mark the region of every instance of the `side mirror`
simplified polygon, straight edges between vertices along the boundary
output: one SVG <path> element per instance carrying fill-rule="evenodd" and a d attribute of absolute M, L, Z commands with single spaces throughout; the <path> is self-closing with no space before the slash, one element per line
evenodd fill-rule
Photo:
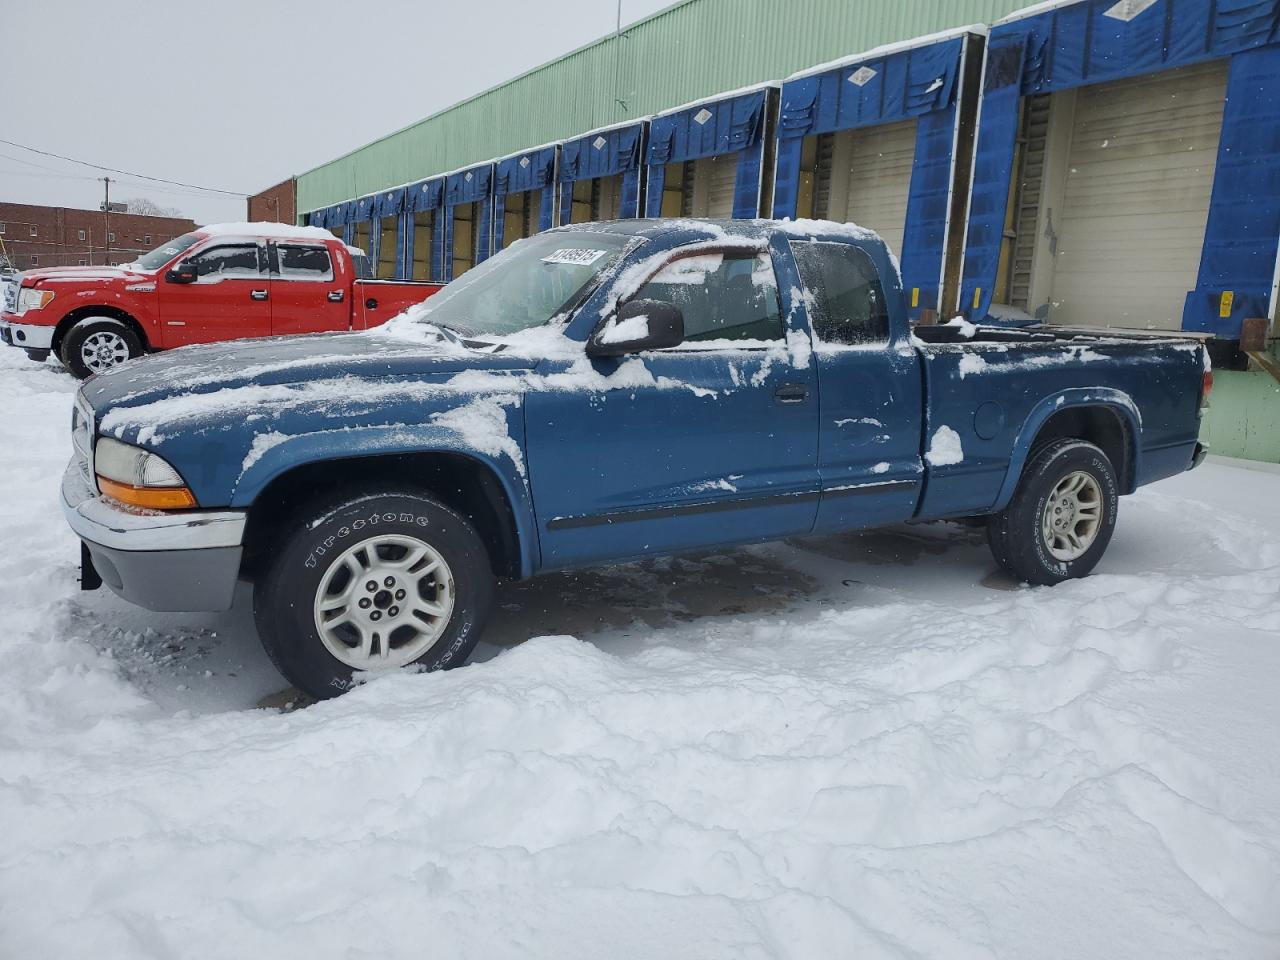
<path fill-rule="evenodd" d="M 683 342 L 685 337 L 683 314 L 680 308 L 670 303 L 653 300 L 633 300 L 623 305 L 614 317 L 606 321 L 588 341 L 587 354 L 594 357 L 616 357 L 639 352 L 676 346 Z"/>
<path fill-rule="evenodd" d="M 174 283 L 185 284 L 194 283 L 197 278 L 197 272 L 196 265 L 191 261 L 182 261 L 174 267 L 166 272 L 165 278 L 167 282 Z"/>

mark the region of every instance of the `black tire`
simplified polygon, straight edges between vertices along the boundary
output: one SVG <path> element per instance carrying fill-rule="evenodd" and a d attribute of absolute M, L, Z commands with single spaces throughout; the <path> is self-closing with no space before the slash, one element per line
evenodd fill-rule
<path fill-rule="evenodd" d="M 988 524 L 988 541 L 999 567 L 1014 578 L 1031 584 L 1052 585 L 1088 575 L 1103 556 L 1113 534 L 1117 515 L 1119 491 L 1115 469 L 1106 454 L 1096 446 L 1083 440 L 1065 439 L 1053 441 L 1034 451 L 1027 463 L 1011 501 L 1003 511 L 991 517 Z M 1055 509 L 1049 498 L 1059 484 L 1078 471 L 1094 479 L 1100 494 L 1101 515 L 1092 542 L 1082 554 L 1072 560 L 1055 557 L 1042 529 L 1046 512 Z"/>
<path fill-rule="evenodd" d="M 138 336 L 122 321 L 107 317 L 91 317 L 77 321 L 65 335 L 60 346 L 59 357 L 66 368 L 78 379 L 85 379 L 142 354 L 144 347 Z M 126 355 L 99 369 L 94 369 L 87 363 L 83 353 L 86 342 L 96 334 L 102 334 L 121 344 Z M 115 350 L 112 357 L 118 357 L 121 351 Z"/>
<path fill-rule="evenodd" d="M 453 608 L 447 624 L 434 643 L 405 668 L 432 671 L 461 666 L 475 647 L 491 609 L 495 582 L 486 548 L 470 523 L 451 509 L 419 493 L 388 490 L 298 511 L 290 522 L 284 545 L 254 585 L 254 613 L 261 641 L 274 664 L 294 686 L 316 699 L 330 698 L 351 689 L 356 668 L 337 658 L 326 646 L 317 627 L 314 603 L 329 570 L 347 550 L 376 536 L 403 536 L 425 543 L 444 560 L 453 579 Z"/>

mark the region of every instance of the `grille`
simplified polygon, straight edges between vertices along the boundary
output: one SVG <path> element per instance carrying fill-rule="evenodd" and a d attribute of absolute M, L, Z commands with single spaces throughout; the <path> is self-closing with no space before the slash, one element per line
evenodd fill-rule
<path fill-rule="evenodd" d="M 3 307 L 5 311 L 11 313 L 16 312 L 19 284 L 19 281 L 15 280 L 2 280 L 3 294 Z"/>

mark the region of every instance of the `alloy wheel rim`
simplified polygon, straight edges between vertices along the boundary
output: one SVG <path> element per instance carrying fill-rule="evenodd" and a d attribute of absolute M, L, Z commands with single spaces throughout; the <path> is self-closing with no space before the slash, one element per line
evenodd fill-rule
<path fill-rule="evenodd" d="M 1041 524 L 1043 540 L 1049 552 L 1057 561 L 1070 562 L 1084 555 L 1096 541 L 1103 519 L 1103 500 L 1101 487 L 1096 478 L 1083 471 L 1073 471 L 1057 483 L 1046 502 Z"/>
<path fill-rule="evenodd" d="M 117 333 L 106 331 L 99 331 L 86 338 L 80 350 L 82 360 L 87 368 L 96 373 L 109 369 L 129 359 L 129 350 L 124 338 Z"/>
<path fill-rule="evenodd" d="M 341 662 L 356 670 L 378 670 L 402 667 L 418 659 L 440 638 L 450 621 L 454 606 L 455 582 L 446 560 L 429 544 L 414 537 L 389 534 L 371 538 L 350 547 L 330 564 L 317 587 L 313 607 L 316 629 L 326 649 Z"/>

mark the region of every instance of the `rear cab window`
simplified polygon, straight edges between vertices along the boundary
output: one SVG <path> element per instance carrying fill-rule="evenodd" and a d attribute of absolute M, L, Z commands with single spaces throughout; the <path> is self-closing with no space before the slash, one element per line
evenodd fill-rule
<path fill-rule="evenodd" d="M 334 277 L 333 267 L 328 249 L 322 245 L 287 244 L 280 243 L 275 245 L 277 264 L 277 278 L 287 280 L 316 281 L 332 281 Z"/>
<path fill-rule="evenodd" d="M 809 294 L 806 303 L 815 340 L 826 345 L 857 346 L 888 343 L 890 335 L 887 302 L 878 272 L 870 256 L 859 247 L 849 243 L 791 240 L 790 244 L 801 280 Z"/>

